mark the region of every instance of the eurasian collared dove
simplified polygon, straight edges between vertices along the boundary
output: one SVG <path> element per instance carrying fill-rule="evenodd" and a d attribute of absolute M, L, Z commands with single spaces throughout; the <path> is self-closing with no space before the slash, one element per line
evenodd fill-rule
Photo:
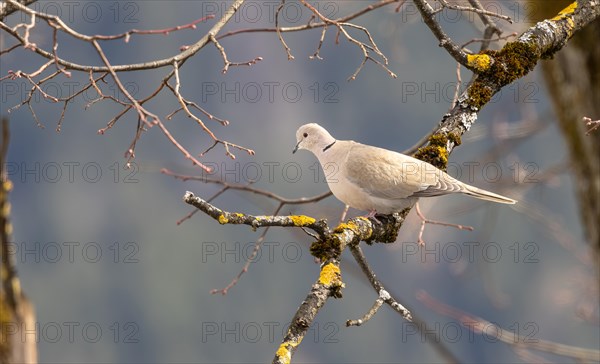
<path fill-rule="evenodd" d="M 338 199 L 353 208 L 369 212 L 372 217 L 375 213 L 388 214 L 400 211 L 414 204 L 419 197 L 429 197 L 457 193 L 463 193 L 480 199 L 514 205 L 517 201 L 461 182 L 428 163 L 400 153 L 347 140 L 335 140 L 327 130 L 315 123 L 302 125 L 296 132 L 297 143 L 293 153 L 300 149 L 309 150 L 317 157 L 323 169 L 329 188 Z"/>

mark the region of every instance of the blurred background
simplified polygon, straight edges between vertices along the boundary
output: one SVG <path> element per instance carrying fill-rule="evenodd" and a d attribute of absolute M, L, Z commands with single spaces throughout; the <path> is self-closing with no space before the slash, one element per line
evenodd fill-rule
<path fill-rule="evenodd" d="M 24 78 L 1 81 L 1 114 L 10 118 L 11 138 L 6 170 L 12 184 L 13 254 L 24 291 L 35 306 L 39 362 L 141 362 L 246 363 L 271 361 L 290 320 L 320 272 L 309 251 L 312 238 L 298 229 L 272 228 L 247 274 L 224 296 L 209 292 L 224 287 L 238 274 L 261 233 L 244 226 L 221 225 L 201 212 L 177 226 L 192 209 L 181 200 L 186 190 L 210 199 L 222 186 L 178 180 L 160 173 L 161 168 L 188 175 L 202 175 L 155 127 L 142 134 L 132 169 L 126 169 L 124 155 L 135 135 L 136 115 L 130 112 L 103 135 L 96 133 L 122 109 L 108 99 L 85 108 L 98 95 L 92 90 L 68 104 L 60 132 L 55 132 L 63 106 L 35 94 L 31 106 L 44 128 L 38 127 L 27 104 L 7 114 L 7 110 L 23 101 L 32 86 Z M 428 218 L 475 227 L 473 232 L 432 225 L 426 226 L 423 249 L 416 244 L 420 223 L 412 211 L 395 244 L 363 247 L 368 260 L 388 290 L 423 322 L 411 325 L 385 305 L 365 326 L 345 328 L 346 320 L 359 318 L 370 308 L 377 296 L 348 253 L 343 253 L 344 298 L 328 300 L 293 359 L 300 363 L 429 362 L 516 362 L 533 360 L 515 345 L 503 343 L 491 326 L 487 335 L 473 334 L 456 320 L 418 299 L 426 293 L 433 299 L 503 327 L 519 346 L 546 340 L 588 349 L 599 349 L 598 300 L 597 216 L 598 184 L 582 182 L 586 176 L 598 181 L 593 150 L 599 132 L 584 141 L 582 116 L 598 119 L 598 71 L 590 41 L 574 39 L 554 60 L 542 62 L 532 73 L 503 89 L 479 114 L 479 119 L 451 155 L 449 172 L 463 181 L 520 200 L 516 206 L 492 204 L 459 195 L 421 200 L 421 209 Z M 456 62 L 439 46 L 412 3 L 386 5 L 353 21 L 368 28 L 398 79 L 370 61 L 352 82 L 347 81 L 364 58 L 360 49 L 328 29 L 320 53 L 323 60 L 310 60 L 319 43 L 321 29 L 282 34 L 295 59 L 290 61 L 276 33 L 246 33 L 220 40 L 233 63 L 263 57 L 256 65 L 231 68 L 222 75 L 223 59 L 210 43 L 180 69 L 181 93 L 217 117 L 231 121 L 227 127 L 203 117 L 204 122 L 220 138 L 255 150 L 255 156 L 234 149 L 236 160 L 229 158 L 220 144 L 200 159 L 215 168 L 214 178 L 261 188 L 292 199 L 328 191 L 316 158 L 306 151 L 292 155 L 297 127 L 307 122 L 318 122 L 339 139 L 350 139 L 402 152 L 434 128 L 451 106 L 456 84 Z M 30 7 L 45 13 L 60 15 L 74 29 L 85 34 L 116 34 L 132 29 L 160 29 L 185 24 L 214 13 L 217 17 L 189 29 L 158 35 L 133 35 L 127 44 L 122 40 L 100 42 L 113 65 L 167 58 L 202 37 L 230 5 L 230 1 L 74 2 L 39 1 Z M 206 150 L 213 143 L 195 122 L 178 112 L 169 122 L 165 118 L 179 106 L 168 89 L 144 106 L 163 120 L 175 138 L 195 155 Z M 535 2 L 485 2 L 486 8 L 512 17 L 513 25 L 498 21 L 505 34 L 524 31 L 532 22 L 556 13 L 565 3 L 551 1 L 552 8 Z M 248 1 L 220 33 L 245 28 L 273 27 L 277 1 Z M 223 210 L 270 215 L 278 203 L 246 192 L 228 190 L 212 202 Z M 481 37 L 482 23 L 472 14 L 449 10 L 439 13 L 439 22 L 458 44 Z M 134 97 L 147 97 L 171 69 L 161 69 L 119 74 Z M 317 204 L 285 206 L 279 214 L 302 213 L 336 224 L 345 206 L 331 196 Z M 58 54 L 79 64 L 102 65 L 91 45 L 60 34 Z M 47 61 L 21 48 L 0 56 L 1 77 L 11 70 L 34 71 Z M 71 78 L 59 77 L 45 84 L 44 92 L 61 98 L 88 83 L 88 75 L 75 72 Z M 321 1 L 312 3 L 329 18 L 341 17 L 366 7 L 370 1 Z M 304 25 L 312 14 L 298 2 L 287 2 L 282 13 L 282 26 Z M 39 46 L 51 49 L 52 33 L 44 22 L 37 21 L 30 38 Z M 10 26 L 31 20 L 18 12 L 3 20 Z M 103 92 L 122 99 L 123 95 L 109 78 Z M 554 363 L 569 359 L 546 353 L 530 352 Z M 0 32 L 3 51 L 15 43 L 9 34 Z M 462 82 L 468 82 L 471 73 L 462 69 Z"/>

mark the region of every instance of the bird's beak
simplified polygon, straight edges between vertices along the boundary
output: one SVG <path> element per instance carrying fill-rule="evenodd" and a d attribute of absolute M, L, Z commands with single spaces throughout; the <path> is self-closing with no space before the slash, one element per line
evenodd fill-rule
<path fill-rule="evenodd" d="M 292 152 L 294 155 L 296 152 L 299 148 L 299 146 L 302 140 L 300 140 L 296 145 Z"/>

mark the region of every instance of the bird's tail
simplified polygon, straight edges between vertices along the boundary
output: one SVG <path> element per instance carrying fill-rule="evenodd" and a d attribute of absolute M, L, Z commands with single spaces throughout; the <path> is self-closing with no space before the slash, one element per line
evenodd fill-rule
<path fill-rule="evenodd" d="M 485 190 L 472 186 L 464 184 L 466 188 L 463 193 L 480 199 L 499 203 L 508 204 L 515 204 L 518 202 L 515 200 L 507 197 Z"/>

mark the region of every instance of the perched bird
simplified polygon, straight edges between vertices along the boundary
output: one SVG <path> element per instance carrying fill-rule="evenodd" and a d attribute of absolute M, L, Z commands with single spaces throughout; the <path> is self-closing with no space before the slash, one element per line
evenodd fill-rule
<path fill-rule="evenodd" d="M 338 199 L 353 208 L 369 212 L 370 217 L 376 213 L 389 214 L 400 211 L 414 204 L 419 197 L 429 197 L 457 193 L 465 194 L 484 200 L 514 205 L 517 201 L 461 182 L 428 163 L 400 153 L 347 140 L 335 140 L 327 130 L 315 123 L 302 125 L 296 132 L 297 143 L 293 153 L 300 149 L 309 150 L 317 157 L 323 169 L 329 188 Z"/>

